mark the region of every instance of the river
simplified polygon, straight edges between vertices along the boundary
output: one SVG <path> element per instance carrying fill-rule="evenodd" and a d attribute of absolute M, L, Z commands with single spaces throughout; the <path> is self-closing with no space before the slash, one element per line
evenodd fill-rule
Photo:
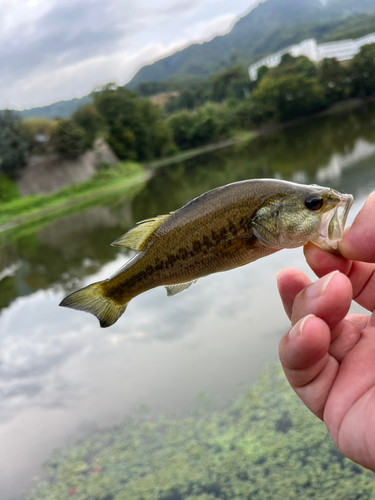
<path fill-rule="evenodd" d="M 111 329 L 101 330 L 95 317 L 57 306 L 67 293 L 92 282 L 108 277 L 126 262 L 132 254 L 109 244 L 140 220 L 177 209 L 193 198 L 214 187 L 249 178 L 275 178 L 325 185 L 354 195 L 355 201 L 349 217 L 350 223 L 368 195 L 375 187 L 375 108 L 373 104 L 344 113 L 314 119 L 237 145 L 199 156 L 185 162 L 158 169 L 153 177 L 128 200 L 117 200 L 60 218 L 37 228 L 20 228 L 2 236 L 0 262 L 0 497 L 4 500 L 18 499 L 21 492 L 30 490 L 33 477 L 42 475 L 42 464 L 54 448 L 65 446 L 118 422 L 144 404 L 150 408 L 150 419 L 159 414 L 180 415 L 195 405 L 199 394 L 209 392 L 218 404 L 233 399 L 242 387 L 252 385 L 267 364 L 278 360 L 278 341 L 289 326 L 276 289 L 276 275 L 279 270 L 290 266 L 300 268 L 313 278 L 304 260 L 302 249 L 286 250 L 239 269 L 201 279 L 187 291 L 168 299 L 164 288 L 153 289 L 133 300 L 122 318 Z"/>

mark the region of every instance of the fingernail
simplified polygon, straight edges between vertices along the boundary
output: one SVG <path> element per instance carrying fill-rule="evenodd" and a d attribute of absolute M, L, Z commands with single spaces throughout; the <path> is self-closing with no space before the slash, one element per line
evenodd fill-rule
<path fill-rule="evenodd" d="M 276 276 L 277 283 L 279 286 L 279 278 L 282 273 L 287 269 L 285 268 L 282 269 L 278 272 Z"/>
<path fill-rule="evenodd" d="M 312 314 L 309 314 L 299 321 L 293 326 L 289 332 L 289 337 L 292 339 L 302 335 L 304 327 L 308 319 L 312 317 L 316 317 Z"/>
<path fill-rule="evenodd" d="M 322 278 L 315 283 L 306 288 L 306 296 L 309 298 L 317 298 L 323 295 L 324 295 L 325 292 L 329 283 L 334 276 L 340 272 L 336 270 Z"/>

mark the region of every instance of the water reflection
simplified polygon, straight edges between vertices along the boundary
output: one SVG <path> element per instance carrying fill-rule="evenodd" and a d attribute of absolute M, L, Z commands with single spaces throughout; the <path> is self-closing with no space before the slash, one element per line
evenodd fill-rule
<path fill-rule="evenodd" d="M 277 361 L 278 340 L 288 325 L 275 288 L 275 275 L 281 268 L 289 266 L 299 267 L 312 276 L 305 263 L 300 249 L 280 252 L 249 266 L 202 279 L 185 293 L 168 299 L 164 289 L 155 289 L 136 298 L 121 319 L 110 330 L 100 330 L 94 316 L 56 307 L 65 292 L 111 275 L 131 255 L 108 245 L 138 220 L 176 209 L 197 195 L 216 186 L 251 177 L 278 177 L 293 179 L 303 175 L 307 182 L 325 183 L 339 190 L 353 193 L 356 200 L 350 215 L 350 222 L 375 184 L 375 110 L 362 108 L 349 115 L 322 118 L 259 138 L 251 143 L 220 151 L 160 170 L 132 200 L 94 208 L 59 219 L 36 233 L 15 234 L 2 244 L 0 259 L 0 357 L 0 441 L 1 499 L 17 498 L 20 490 L 29 487 L 32 476 L 40 472 L 40 465 L 54 447 L 64 445 L 120 420 L 140 402 L 150 405 L 153 414 L 181 411 L 194 405 L 198 393 L 208 391 L 225 399 L 232 398 L 239 383 L 251 384 L 256 380 L 266 361 Z"/>

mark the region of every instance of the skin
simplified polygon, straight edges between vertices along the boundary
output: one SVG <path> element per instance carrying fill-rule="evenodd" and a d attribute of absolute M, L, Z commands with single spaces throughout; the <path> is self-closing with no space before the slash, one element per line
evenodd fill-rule
<path fill-rule="evenodd" d="M 304 249 L 307 262 L 320 279 L 313 284 L 301 271 L 292 268 L 281 271 L 278 276 L 278 286 L 285 310 L 293 327 L 283 336 L 279 347 L 280 359 L 289 383 L 304 403 L 316 416 L 324 421 L 338 448 L 345 456 L 375 472 L 375 277 L 375 192 L 373 192 L 351 226 L 346 232 L 339 246 L 341 256 L 330 254 L 310 243 Z M 360 315 L 347 315 L 352 299 L 368 310 L 370 314 Z"/>

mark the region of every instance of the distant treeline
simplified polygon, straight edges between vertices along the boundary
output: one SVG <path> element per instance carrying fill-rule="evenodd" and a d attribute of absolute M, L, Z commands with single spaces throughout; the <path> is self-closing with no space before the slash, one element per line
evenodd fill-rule
<path fill-rule="evenodd" d="M 133 160 L 144 162 L 170 155 L 179 151 L 197 147 L 220 140 L 234 134 L 241 129 L 251 129 L 315 113 L 341 101 L 357 97 L 361 98 L 375 95 L 375 44 L 364 46 L 358 55 L 348 64 L 342 64 L 334 59 L 325 59 L 318 66 L 303 56 L 294 58 L 286 54 L 277 68 L 260 67 L 257 82 L 250 82 L 245 68 L 237 67 L 225 71 L 205 81 L 176 89 L 167 82 L 140 85 L 137 93 L 110 83 L 93 94 L 93 102 L 85 104 L 75 112 L 71 119 L 55 120 L 37 118 L 20 121 L 14 113 L 7 111 L 0 113 L 0 168 L 5 176 L 15 177 L 24 163 L 26 155 L 57 153 L 63 157 L 74 158 L 93 146 L 96 137 L 104 137 L 121 160 Z M 171 92 L 164 108 L 152 102 L 147 96 L 159 92 Z"/>

